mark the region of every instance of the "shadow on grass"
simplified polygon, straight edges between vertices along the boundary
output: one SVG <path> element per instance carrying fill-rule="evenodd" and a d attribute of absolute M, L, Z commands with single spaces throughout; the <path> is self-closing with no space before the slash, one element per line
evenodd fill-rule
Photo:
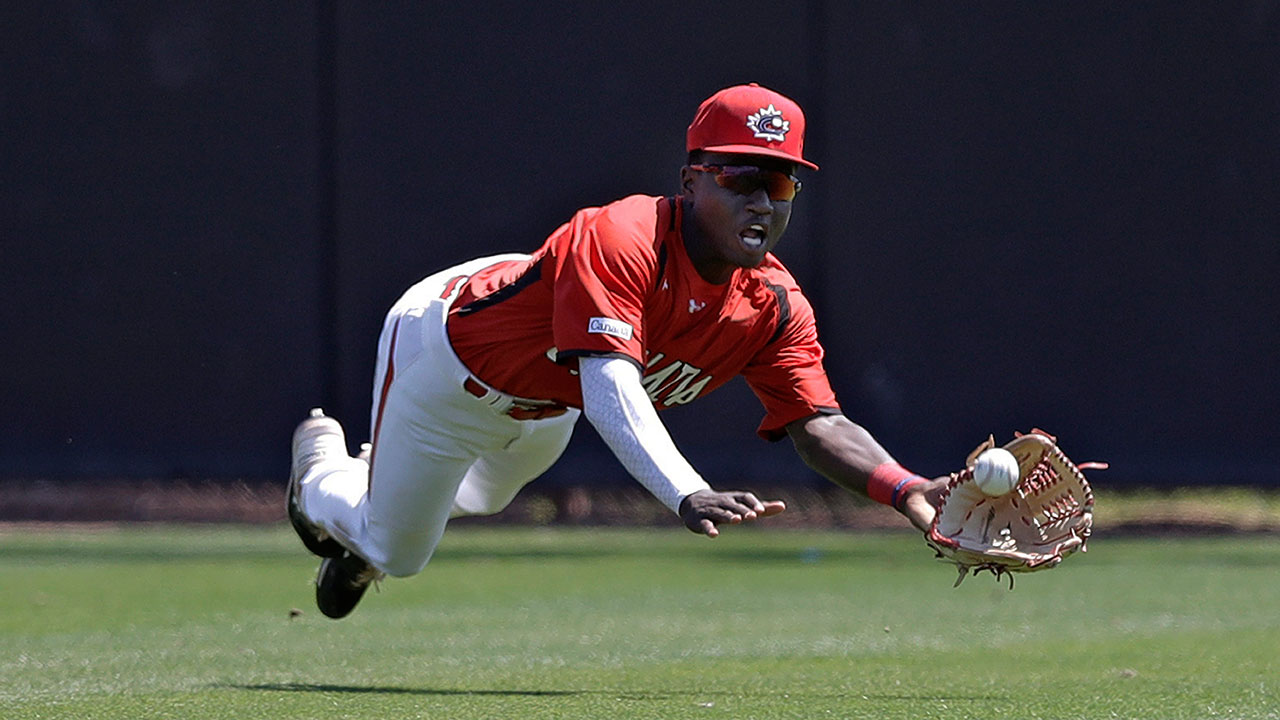
<path fill-rule="evenodd" d="M 440 696 L 500 696 L 533 697 L 607 696 L 630 700 L 664 700 L 682 697 L 718 697 L 787 696 L 782 693 L 747 693 L 735 691 L 700 690 L 696 691 L 640 692 L 604 688 L 584 690 L 473 689 L 445 688 L 413 688 L 398 686 L 367 686 L 312 683 L 263 683 L 259 684 L 219 684 L 219 688 L 257 691 Z M 951 694 L 943 696 L 924 694 L 876 694 L 859 696 L 868 700 L 919 702 L 989 702 L 1008 700 L 1005 696 Z M 825 699 L 842 699 L 852 697 L 850 693 L 804 693 L 799 695 L 791 694 L 792 698 Z"/>
<path fill-rule="evenodd" d="M 217 687 L 245 690 L 287 692 L 308 692 L 331 693 L 445 696 L 509 696 L 550 697 L 594 694 L 594 691 L 556 690 L 476 689 L 414 688 L 395 686 L 365 686 L 305 683 L 265 683 L 263 684 L 243 684 L 221 685 Z"/>

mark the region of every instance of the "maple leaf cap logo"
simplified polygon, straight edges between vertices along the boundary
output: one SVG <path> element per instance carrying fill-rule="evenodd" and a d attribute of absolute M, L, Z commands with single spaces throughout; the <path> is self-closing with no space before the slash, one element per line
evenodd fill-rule
<path fill-rule="evenodd" d="M 755 113 L 748 116 L 746 122 L 747 127 L 752 130 L 754 137 L 761 138 L 773 142 L 783 142 L 790 129 L 790 122 L 784 119 L 782 114 L 771 102 L 767 108 L 761 108 Z"/>

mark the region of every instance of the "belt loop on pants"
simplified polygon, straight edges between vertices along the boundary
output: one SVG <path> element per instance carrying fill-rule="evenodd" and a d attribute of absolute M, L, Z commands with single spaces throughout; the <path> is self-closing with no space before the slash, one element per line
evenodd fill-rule
<path fill-rule="evenodd" d="M 534 400 L 516 397 L 487 386 L 473 376 L 467 376 L 462 385 L 465 391 L 488 405 L 497 412 L 518 420 L 534 420 L 559 416 L 565 414 L 568 408 L 553 401 L 545 400 Z"/>

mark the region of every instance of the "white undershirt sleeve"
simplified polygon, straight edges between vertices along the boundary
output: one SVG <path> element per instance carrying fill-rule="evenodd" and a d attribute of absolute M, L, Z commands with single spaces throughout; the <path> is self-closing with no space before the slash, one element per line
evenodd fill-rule
<path fill-rule="evenodd" d="M 603 357 L 583 357 L 578 360 L 583 399 L 583 413 L 615 455 L 632 476 L 672 511 L 678 513 L 680 504 L 685 497 L 709 486 L 677 449 L 641 383 L 639 367 L 626 359 Z"/>

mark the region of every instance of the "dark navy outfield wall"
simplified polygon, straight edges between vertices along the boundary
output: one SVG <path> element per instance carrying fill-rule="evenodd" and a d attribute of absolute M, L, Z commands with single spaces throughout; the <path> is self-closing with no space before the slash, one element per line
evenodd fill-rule
<path fill-rule="evenodd" d="M 754 80 L 792 95 L 809 111 L 811 172 L 779 253 L 814 299 L 834 385 L 848 415 L 870 428 L 903 462 L 927 474 L 950 470 L 990 431 L 1002 439 L 1036 424 L 1059 434 L 1077 457 L 1112 461 L 1103 483 L 1280 483 L 1280 301 L 1280 1 L 1204 3 L 636 3 L 387 3 L 50 0 L 0 9 L 0 478 L 284 478 L 291 426 L 316 403 L 345 420 L 353 444 L 366 438 L 375 342 L 383 312 L 405 286 L 436 269 L 480 254 L 531 249 L 577 208 L 635 193 L 673 193 L 683 155 L 683 131 L 700 99 L 726 85 Z M 788 447 L 755 439 L 759 405 L 740 382 L 692 406 L 664 414 L 679 444 L 714 482 L 816 482 Z M 567 455 L 544 482 L 619 482 L 622 474 L 584 422 Z"/>

